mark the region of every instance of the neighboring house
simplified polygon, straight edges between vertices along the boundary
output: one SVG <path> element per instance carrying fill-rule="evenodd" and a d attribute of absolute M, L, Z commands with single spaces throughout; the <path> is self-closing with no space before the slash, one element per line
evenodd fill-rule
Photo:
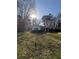
<path fill-rule="evenodd" d="M 21 19 L 23 18 L 19 15 L 18 14 L 17 23 L 17 31 L 19 32 L 24 31 L 24 20 Z"/>
<path fill-rule="evenodd" d="M 40 26 L 33 26 L 32 29 L 32 31 L 35 30 L 33 31 L 37 31 L 41 30 Z"/>
<path fill-rule="evenodd" d="M 54 22 L 53 17 L 50 13 L 49 15 L 46 15 L 42 17 L 43 23 L 44 21 L 44 26 L 47 32 L 49 29 L 53 29 L 54 27 Z"/>
<path fill-rule="evenodd" d="M 46 15 L 42 17 L 42 18 L 44 25 L 45 31 L 56 30 L 61 30 L 61 14 L 57 14 L 59 15 L 57 17 L 53 17 L 53 15 L 49 14 L 50 15 Z"/>
<path fill-rule="evenodd" d="M 39 27 L 39 23 L 37 23 L 37 19 L 33 19 L 35 20 L 32 20 L 32 31 L 37 31 L 41 30 L 40 25 Z"/>

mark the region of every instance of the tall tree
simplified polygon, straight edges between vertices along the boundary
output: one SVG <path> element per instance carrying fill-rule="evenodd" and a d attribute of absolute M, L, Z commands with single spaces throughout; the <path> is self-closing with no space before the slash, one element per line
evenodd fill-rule
<path fill-rule="evenodd" d="M 22 30 L 26 31 L 31 29 L 31 22 L 29 17 L 32 11 L 35 7 L 34 8 L 35 5 L 34 4 L 35 0 L 17 0 L 17 23 L 20 25 L 16 27 L 20 28 L 20 30 Z M 23 24 L 23 25 L 22 26 L 22 24 Z M 24 28 L 23 29 L 23 27 L 24 27 Z"/>

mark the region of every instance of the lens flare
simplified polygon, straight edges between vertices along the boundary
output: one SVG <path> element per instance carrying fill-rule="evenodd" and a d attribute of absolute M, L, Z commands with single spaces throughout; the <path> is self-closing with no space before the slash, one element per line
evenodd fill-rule
<path fill-rule="evenodd" d="M 31 19 L 33 19 L 37 18 L 37 15 L 36 14 L 32 14 L 30 15 Z"/>

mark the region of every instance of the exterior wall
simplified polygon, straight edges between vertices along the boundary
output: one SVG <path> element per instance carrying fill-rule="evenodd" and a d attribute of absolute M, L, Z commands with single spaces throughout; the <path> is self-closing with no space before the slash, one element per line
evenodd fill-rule
<path fill-rule="evenodd" d="M 43 16 L 42 19 L 44 23 L 44 27 L 47 29 L 60 29 L 61 31 L 61 15 L 60 13 L 57 17 L 53 17 L 50 15 Z"/>
<path fill-rule="evenodd" d="M 53 18 L 52 20 L 48 14 L 47 16 L 45 16 L 42 18 L 44 22 L 44 26 L 45 28 L 49 28 L 50 29 L 54 27 L 54 23 Z"/>
<path fill-rule="evenodd" d="M 49 29 L 53 28 L 54 24 L 54 22 L 49 20 L 48 20 L 46 21 L 45 22 L 45 28 L 51 28 Z"/>

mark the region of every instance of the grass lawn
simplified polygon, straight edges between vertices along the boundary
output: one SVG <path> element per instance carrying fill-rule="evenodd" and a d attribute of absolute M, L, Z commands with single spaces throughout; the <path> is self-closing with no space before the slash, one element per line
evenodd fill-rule
<path fill-rule="evenodd" d="M 45 33 L 41 34 L 26 32 L 21 32 L 17 34 L 17 59 L 61 59 L 61 33 Z"/>

